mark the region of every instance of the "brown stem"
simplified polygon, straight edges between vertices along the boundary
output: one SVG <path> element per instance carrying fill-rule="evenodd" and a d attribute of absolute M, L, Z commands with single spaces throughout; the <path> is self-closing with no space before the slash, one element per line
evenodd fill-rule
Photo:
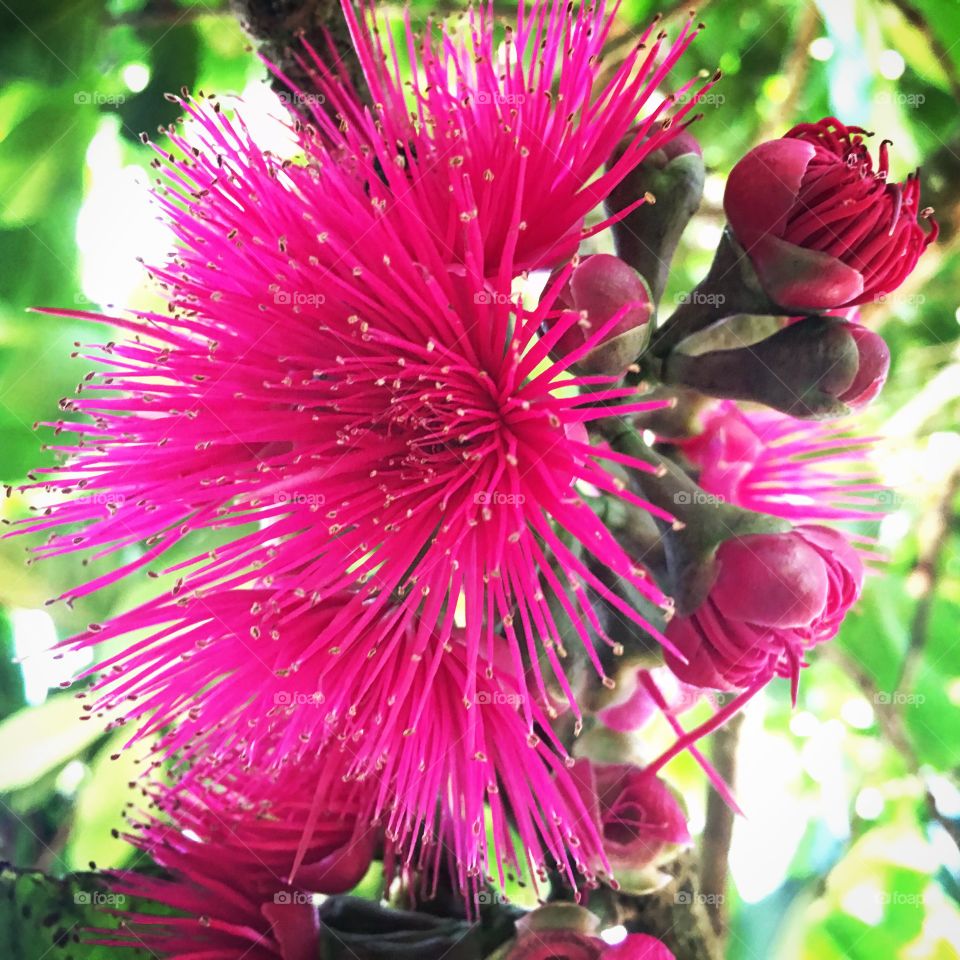
<path fill-rule="evenodd" d="M 693 852 L 682 855 L 665 869 L 674 875 L 674 880 L 656 893 L 633 899 L 622 898 L 629 914 L 624 921 L 631 931 L 645 932 L 660 938 L 677 960 L 723 960 L 724 954 L 721 942 L 715 933 L 705 905 L 706 899 L 699 886 L 697 863 Z"/>
<path fill-rule="evenodd" d="M 726 908 L 729 857 L 734 825 L 734 811 L 715 790 L 710 790 L 707 801 L 706 820 L 701 849 L 701 891 L 714 931 L 722 942 L 728 930 L 728 912 Z M 744 715 L 736 714 L 724 727 L 717 730 L 713 737 L 711 758 L 716 771 L 731 788 L 735 787 L 738 743 Z"/>
<path fill-rule="evenodd" d="M 295 85 L 306 92 L 313 90 L 315 85 L 311 72 L 297 61 L 304 56 L 303 41 L 309 43 L 330 66 L 334 67 L 331 45 L 338 61 L 343 64 L 351 81 L 360 92 L 366 89 L 360 64 L 354 55 L 348 27 L 341 10 L 340 0 L 233 0 L 234 9 L 246 29 L 257 41 L 264 56 L 284 72 Z M 280 81 L 274 79 L 274 88 L 285 89 Z"/>

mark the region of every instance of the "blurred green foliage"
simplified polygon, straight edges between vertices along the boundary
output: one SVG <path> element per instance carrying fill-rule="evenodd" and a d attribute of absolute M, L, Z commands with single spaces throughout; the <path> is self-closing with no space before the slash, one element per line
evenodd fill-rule
<path fill-rule="evenodd" d="M 890 381 L 866 426 L 881 438 L 877 469 L 894 488 L 879 544 L 889 556 L 833 648 L 817 653 L 793 710 L 786 690 L 776 686 L 751 708 L 744 728 L 739 795 L 749 817 L 737 825 L 732 860 L 732 960 L 877 960 L 896 957 L 937 960 L 960 956 L 958 766 L 960 762 L 960 534 L 956 512 L 960 482 L 960 348 L 957 222 L 960 205 L 960 0 L 712 0 L 698 10 L 708 27 L 685 61 L 689 70 L 724 71 L 696 127 L 710 172 L 704 209 L 689 230 L 670 285 L 673 296 L 687 291 L 706 269 L 720 230 L 723 175 L 749 146 L 798 122 L 832 114 L 891 138 L 897 177 L 923 163 L 926 196 L 937 206 L 945 237 L 906 286 L 864 314 L 889 340 L 894 358 Z M 137 166 L 148 182 L 150 151 L 137 136 L 174 121 L 177 110 L 162 94 L 184 88 L 261 96 L 263 71 L 226 4 L 209 0 L 1 0 L 0 11 L 0 428 L 4 478 L 14 486 L 52 457 L 41 449 L 53 432 L 34 423 L 56 419 L 58 399 L 71 394 L 84 371 L 82 362 L 69 359 L 75 343 L 104 337 L 93 324 L 26 312 L 34 304 L 96 311 L 90 277 L 118 274 L 104 254 L 126 211 L 97 205 L 98 163 L 110 152 L 119 170 Z M 59 875 L 89 867 L 130 865 L 133 850 L 114 835 L 139 767 L 134 756 L 115 760 L 125 736 L 104 734 L 96 719 L 78 723 L 79 703 L 56 685 L 70 670 L 44 653 L 44 631 L 61 639 L 146 595 L 147 586 L 112 588 L 70 609 L 43 603 L 90 574 L 72 557 L 26 568 L 23 542 L 4 540 L 0 550 L 0 859 Z M 686 15 L 686 5 L 625 0 L 612 46 L 625 50 L 653 13 L 665 12 L 669 29 Z M 689 801 L 695 826 L 703 820 L 703 776 L 689 757 L 680 757 L 668 771 Z M 101 240 L 79 255 L 77 228 L 82 209 Z M 23 516 L 29 499 L 17 493 L 3 502 L 6 518 Z M 422 17 L 435 6 L 414 0 L 414 13 Z M 34 652 L 24 672 L 12 656 Z M 133 292 L 136 302 L 150 302 L 144 287 Z"/>

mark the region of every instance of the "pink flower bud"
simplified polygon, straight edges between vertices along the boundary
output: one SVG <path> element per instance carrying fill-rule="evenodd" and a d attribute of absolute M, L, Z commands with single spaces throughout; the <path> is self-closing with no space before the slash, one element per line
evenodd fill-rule
<path fill-rule="evenodd" d="M 605 853 L 615 874 L 621 871 L 637 871 L 656 863 L 671 845 L 682 845 L 691 842 L 685 815 L 673 794 L 663 781 L 632 764 L 603 764 L 580 758 L 573 768 L 573 777 L 585 806 L 600 829 Z"/>
<path fill-rule="evenodd" d="M 687 664 L 667 651 L 667 663 L 681 680 L 698 686 L 725 689 L 743 688 L 778 674 L 796 679 L 806 651 L 818 643 L 831 639 L 860 593 L 865 572 L 857 553 L 840 532 L 818 525 L 804 525 L 785 533 L 748 535 L 723 542 L 717 550 L 718 575 L 706 600 L 691 616 L 674 618 L 667 630 L 668 639 L 687 658 Z"/>
<path fill-rule="evenodd" d="M 665 154 L 668 163 L 677 158 L 691 154 L 702 158 L 702 149 L 696 138 L 691 134 L 687 128 L 682 128 L 651 156 L 655 157 L 659 151 Z"/>
<path fill-rule="evenodd" d="M 655 937 L 644 934 L 631 934 L 618 944 L 607 948 L 602 954 L 603 960 L 675 960 L 674 954 L 660 940 Z"/>
<path fill-rule="evenodd" d="M 596 254 L 585 257 L 572 270 L 557 295 L 554 307 L 557 313 L 553 326 L 562 323 L 566 326 L 551 351 L 556 358 L 566 356 L 590 342 L 589 352 L 577 361 L 578 367 L 588 373 L 619 375 L 637 358 L 647 340 L 653 304 L 648 287 L 642 277 L 621 259 L 609 254 Z M 560 272 L 554 272 L 548 285 L 549 291 Z M 580 317 L 571 316 L 570 311 L 576 311 Z"/>
<path fill-rule="evenodd" d="M 917 217 L 929 217 L 929 211 L 921 211 L 919 174 L 911 174 L 904 183 L 888 183 L 888 141 L 881 142 L 877 170 L 863 140 L 867 134 L 860 127 L 847 127 L 832 117 L 815 124 L 797 125 L 782 138 L 764 142 L 744 156 L 730 172 L 723 203 L 732 232 L 749 256 L 766 293 L 777 304 L 787 309 L 824 310 L 873 301 L 897 288 L 913 270 L 922 252 L 938 235 L 936 220 L 928 233 L 921 228 Z"/>
<path fill-rule="evenodd" d="M 859 362 L 856 375 L 853 381 L 837 398 L 853 410 L 862 409 L 874 400 L 880 392 L 888 375 L 890 363 L 890 351 L 882 337 L 859 324 L 851 323 L 848 330 L 858 348 Z"/>
<path fill-rule="evenodd" d="M 675 960 L 674 954 L 658 939 L 644 934 L 630 934 L 618 944 L 609 946 L 601 939 L 568 930 L 547 930 L 520 937 L 508 955 L 506 960 Z"/>
<path fill-rule="evenodd" d="M 606 956 L 604 940 L 576 932 L 572 930 L 554 929 L 552 930 L 540 930 L 520 937 L 507 956 L 507 960 L 601 960 Z"/>

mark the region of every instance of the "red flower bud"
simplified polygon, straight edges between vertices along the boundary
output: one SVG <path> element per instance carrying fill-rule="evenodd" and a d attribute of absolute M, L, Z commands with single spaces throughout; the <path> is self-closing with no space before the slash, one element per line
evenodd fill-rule
<path fill-rule="evenodd" d="M 658 153 L 662 152 L 665 156 L 666 163 L 691 153 L 697 157 L 702 157 L 702 149 L 696 138 L 685 127 L 680 129 L 651 156 L 656 159 Z"/>
<path fill-rule="evenodd" d="M 675 960 L 674 954 L 657 938 L 644 934 L 630 934 L 617 945 L 608 947 L 606 951 L 602 954 L 603 960 Z"/>
<path fill-rule="evenodd" d="M 615 874 L 639 870 L 657 863 L 670 846 L 687 844 L 691 841 L 685 815 L 673 794 L 663 781 L 632 764 L 603 764 L 580 758 L 573 768 L 573 776 L 585 806 L 599 826 L 603 841 L 604 851 Z"/>
<path fill-rule="evenodd" d="M 818 525 L 804 525 L 785 533 L 748 535 L 723 542 L 716 551 L 718 573 L 706 601 L 689 617 L 676 617 L 668 626 L 667 637 L 689 662 L 684 663 L 667 651 L 667 663 L 682 681 L 700 686 L 727 689 L 743 688 L 778 674 L 796 679 L 806 651 L 818 643 L 831 639 L 836 633 L 846 613 L 859 597 L 865 571 L 858 555 L 840 532 Z"/>
<path fill-rule="evenodd" d="M 873 301 L 897 288 L 914 268 L 921 253 L 938 235 L 936 220 L 928 233 L 921 228 L 917 217 L 929 217 L 929 211 L 921 211 L 919 174 L 911 174 L 904 183 L 888 183 L 888 141 L 881 142 L 877 170 L 864 142 L 864 129 L 845 126 L 832 117 L 816 123 L 796 126 L 782 138 L 760 144 L 735 164 L 727 183 L 723 206 L 734 235 L 747 252 L 767 295 L 777 304 L 788 309 L 823 310 Z"/>
<path fill-rule="evenodd" d="M 873 401 L 880 392 L 886 380 L 890 364 L 890 351 L 882 337 L 859 324 L 850 323 L 849 332 L 858 350 L 859 362 L 856 375 L 853 381 L 837 398 L 853 410 L 860 410 Z"/>
<path fill-rule="evenodd" d="M 657 938 L 644 934 L 630 934 L 617 945 L 607 945 L 602 939 L 571 930 L 559 929 L 548 929 L 521 935 L 507 956 L 507 960 L 675 960 L 673 953 Z"/>
<path fill-rule="evenodd" d="M 604 940 L 569 930 L 556 929 L 539 931 L 520 937 L 509 953 L 506 960 L 600 960 L 606 956 Z"/>
<path fill-rule="evenodd" d="M 584 257 L 572 270 L 558 293 L 554 305 L 557 312 L 554 324 L 564 323 L 565 327 L 553 348 L 554 356 L 563 357 L 580 348 L 594 337 L 589 352 L 576 363 L 578 367 L 587 373 L 619 375 L 638 357 L 649 335 L 649 322 L 653 313 L 653 305 L 649 290 L 643 278 L 625 262 L 610 254 L 596 254 Z M 557 269 L 548 284 L 548 291 L 560 273 Z M 569 311 L 579 312 L 579 318 L 571 316 Z"/>

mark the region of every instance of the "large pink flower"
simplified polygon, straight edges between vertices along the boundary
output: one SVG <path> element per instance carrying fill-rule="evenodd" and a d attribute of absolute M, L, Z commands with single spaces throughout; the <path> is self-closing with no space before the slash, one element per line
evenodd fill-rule
<path fill-rule="evenodd" d="M 918 216 L 929 216 L 929 211 L 921 211 L 919 175 L 910 175 L 904 183 L 889 183 L 888 141 L 881 142 L 877 169 L 865 142 L 866 132 L 860 127 L 848 127 L 831 117 L 817 123 L 799 124 L 779 139 L 768 141 L 751 150 L 730 172 L 723 204 L 733 233 L 747 251 L 767 294 L 783 308 L 802 310 L 833 309 L 873 301 L 895 290 L 913 270 L 921 254 L 937 235 L 937 224 L 927 233 L 918 222 Z"/>
<path fill-rule="evenodd" d="M 496 282 L 488 277 L 484 238 L 470 218 L 457 222 L 465 262 L 452 267 L 447 249 L 414 210 L 384 215 L 365 187 L 375 175 L 373 159 L 357 157 L 349 169 L 315 144 L 306 167 L 292 167 L 256 149 L 243 127 L 215 111 L 186 104 L 203 149 L 167 169 L 170 196 L 163 199 L 181 246 L 175 260 L 154 272 L 167 289 L 170 312 L 108 319 L 134 336 L 84 351 L 98 368 L 70 408 L 89 419 L 56 425 L 80 437 L 64 449 L 69 461 L 39 484 L 70 494 L 25 529 L 53 531 L 42 556 L 87 549 L 100 558 L 144 542 L 142 554 L 65 596 L 74 599 L 157 561 L 175 544 L 187 555 L 199 532 L 220 528 L 223 542 L 170 570 L 173 596 L 207 596 L 227 587 L 277 583 L 295 599 L 289 618 L 329 598 L 354 593 L 329 629 L 335 638 L 345 620 L 373 621 L 397 598 L 403 618 L 418 612 L 444 645 L 451 637 L 453 608 L 463 604 L 469 678 L 479 655 L 502 632 L 519 659 L 518 628 L 540 638 L 555 669 L 560 632 L 552 611 L 562 608 L 585 640 L 593 619 L 583 587 L 596 588 L 626 617 L 642 624 L 642 615 L 604 587 L 571 539 L 656 603 L 663 598 L 587 504 L 578 481 L 644 506 L 604 465 L 617 454 L 585 442 L 585 425 L 597 418 L 651 408 L 631 391 L 601 378 L 565 378 L 591 342 L 555 361 L 548 355 L 565 324 L 538 336 L 557 289 L 528 313 L 507 294 L 515 270 L 509 251 L 501 251 Z M 152 607 L 121 621 L 127 631 L 151 627 L 157 614 Z M 132 694 L 164 665 L 157 661 L 129 679 Z M 258 624 L 252 616 L 237 629 L 248 637 Z"/>
<path fill-rule="evenodd" d="M 718 574 L 706 600 L 691 616 L 673 618 L 667 632 L 669 638 L 686 659 L 685 663 L 667 650 L 667 662 L 681 680 L 698 686 L 725 689 L 747 688 L 777 675 L 790 676 L 795 688 L 806 650 L 834 637 L 847 611 L 859 597 L 864 573 L 860 558 L 841 533 L 819 525 L 804 525 L 786 533 L 749 535 L 724 541 L 717 550 Z"/>
<path fill-rule="evenodd" d="M 382 823 L 399 869 L 422 866 L 430 883 L 443 850 L 465 896 L 470 896 L 495 863 L 501 885 L 506 870 L 527 874 L 526 864 L 561 869 L 573 886 L 606 864 L 598 831 L 590 822 L 565 764 L 566 754 L 537 703 L 513 677 L 520 675 L 507 642 L 495 637 L 490 658 L 470 652 L 464 629 L 451 626 L 452 608 L 442 614 L 443 635 L 429 618 L 416 617 L 398 601 L 379 613 L 371 601 L 354 609 L 349 594 L 301 610 L 296 596 L 259 589 L 239 589 L 186 598 L 185 602 L 158 602 L 106 626 L 100 637 L 122 636 L 132 622 L 153 623 L 156 632 L 109 663 L 98 690 L 99 703 L 122 711 L 124 721 L 147 729 L 169 727 L 161 748 L 200 765 L 186 777 L 204 776 L 206 763 L 232 771 L 240 764 L 304 777 L 303 790 L 329 807 L 341 791 L 360 804 L 356 817 L 364 824 Z M 320 871 L 308 848 L 294 878 Z M 315 757 L 342 756 L 342 766 L 317 768 Z"/>

